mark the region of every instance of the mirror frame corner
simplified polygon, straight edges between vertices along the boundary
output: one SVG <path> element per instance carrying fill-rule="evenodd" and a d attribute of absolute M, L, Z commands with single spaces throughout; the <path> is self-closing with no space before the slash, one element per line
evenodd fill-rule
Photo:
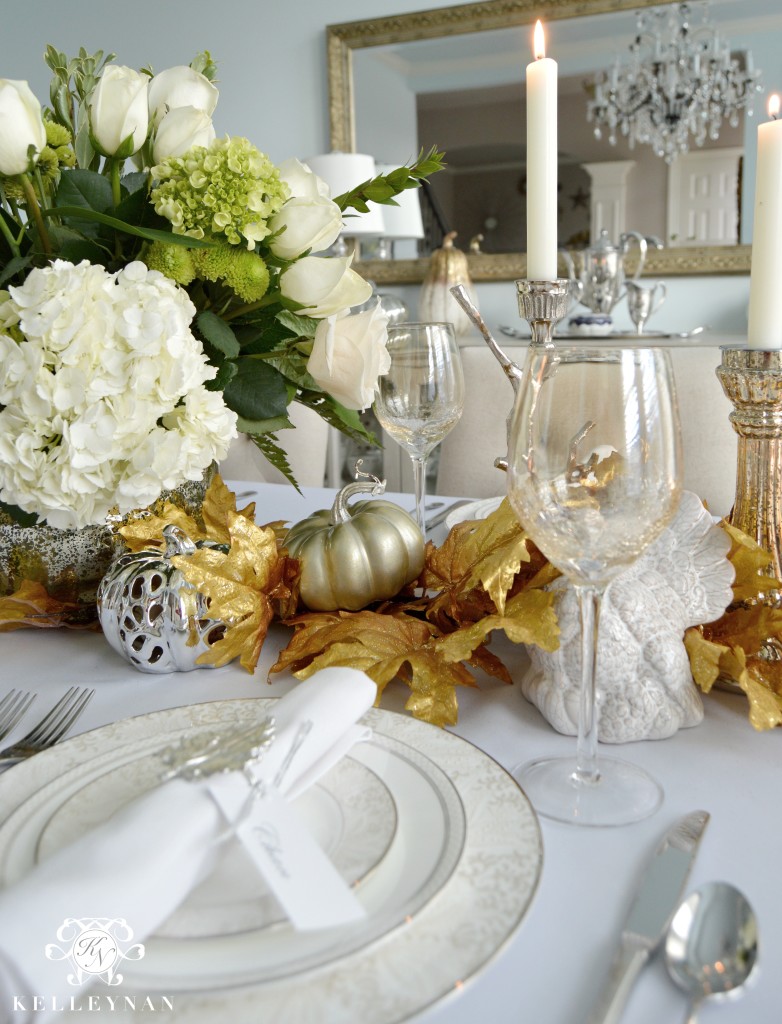
<path fill-rule="evenodd" d="M 353 94 L 352 53 L 355 49 L 529 24 L 533 16 L 550 20 L 659 6 L 678 0 L 487 0 L 480 2 L 418 11 L 326 26 L 331 151 L 352 152 L 356 150 Z M 648 253 L 643 276 L 684 276 L 730 274 L 747 274 L 750 270 L 751 245 L 668 248 Z M 354 267 L 366 278 L 382 284 L 415 284 L 423 281 L 430 260 L 424 259 L 359 261 Z M 473 281 L 505 281 L 524 278 L 526 270 L 525 254 L 471 254 L 468 260 Z"/>

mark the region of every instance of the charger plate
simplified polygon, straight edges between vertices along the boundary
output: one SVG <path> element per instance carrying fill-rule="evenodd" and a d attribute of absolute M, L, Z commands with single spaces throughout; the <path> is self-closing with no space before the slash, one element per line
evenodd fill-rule
<path fill-rule="evenodd" d="M 200 1024 L 228 1017 L 236 1022 L 277 1018 L 291 1024 L 369 1021 L 385 1024 L 404 1020 L 461 988 L 491 960 L 520 925 L 536 890 L 542 866 L 542 840 L 536 815 L 513 779 L 492 759 L 461 738 L 403 715 L 373 709 L 364 717 L 375 733 L 298 800 L 296 805 L 368 911 L 364 923 L 302 934 L 288 924 L 237 847 L 226 855 L 226 861 L 146 943 L 145 958 L 126 970 L 123 994 L 136 993 L 139 1007 L 147 994 L 164 993 L 174 1002 L 174 1019 Z M 273 711 L 274 699 L 223 701 L 168 710 L 119 722 L 71 739 L 17 767 L 0 778 L 0 885 L 9 885 L 47 855 L 155 784 L 157 753 L 183 734 L 262 718 Z"/>

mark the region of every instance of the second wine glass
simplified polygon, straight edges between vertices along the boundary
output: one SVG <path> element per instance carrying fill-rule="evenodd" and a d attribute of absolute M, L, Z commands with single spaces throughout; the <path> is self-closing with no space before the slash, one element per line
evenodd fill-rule
<path fill-rule="evenodd" d="M 389 371 L 379 378 L 377 395 L 374 407 L 376 417 L 384 429 L 411 457 L 414 475 L 416 518 L 419 527 L 425 536 L 425 491 L 427 458 L 432 451 L 454 427 L 462 414 L 464 403 L 464 383 L 461 362 L 451 323 L 402 323 L 388 327 L 388 350 L 391 360 Z"/>
<path fill-rule="evenodd" d="M 597 643 L 601 597 L 607 584 L 634 561 L 671 521 L 680 497 L 680 447 L 678 417 L 668 355 L 664 350 L 599 347 L 585 344 L 577 347 L 531 347 L 514 411 L 510 441 L 508 495 L 519 520 L 542 552 L 574 584 L 580 604 L 582 633 L 578 741 L 575 757 L 541 758 L 513 771 L 539 813 L 556 820 L 585 825 L 618 825 L 640 820 L 655 811 L 663 797 L 659 785 L 639 767 L 619 759 L 597 757 L 598 709 L 596 698 Z"/>

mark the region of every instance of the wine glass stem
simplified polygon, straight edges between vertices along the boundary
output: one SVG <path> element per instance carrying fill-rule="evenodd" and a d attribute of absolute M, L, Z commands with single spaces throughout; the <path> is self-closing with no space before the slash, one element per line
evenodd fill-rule
<path fill-rule="evenodd" d="M 427 456 L 421 456 L 411 455 L 413 470 L 415 501 L 416 521 L 426 541 L 425 524 L 425 492 Z"/>
<path fill-rule="evenodd" d="M 587 782 L 596 782 L 599 777 L 597 750 L 598 736 L 598 713 L 596 697 L 596 677 L 599 623 L 603 592 L 603 588 L 588 586 L 577 586 L 577 590 L 582 628 L 581 667 L 581 682 L 576 765 L 576 773 L 580 780 Z"/>

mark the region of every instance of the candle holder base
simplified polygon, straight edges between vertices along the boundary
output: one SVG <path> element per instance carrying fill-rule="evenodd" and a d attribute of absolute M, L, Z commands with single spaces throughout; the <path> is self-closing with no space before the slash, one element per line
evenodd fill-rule
<path fill-rule="evenodd" d="M 553 329 L 567 314 L 572 299 L 570 279 L 558 279 L 550 280 L 536 280 L 522 279 L 516 281 L 518 304 L 521 317 L 529 323 L 532 337 L 532 344 L 553 345 Z"/>

